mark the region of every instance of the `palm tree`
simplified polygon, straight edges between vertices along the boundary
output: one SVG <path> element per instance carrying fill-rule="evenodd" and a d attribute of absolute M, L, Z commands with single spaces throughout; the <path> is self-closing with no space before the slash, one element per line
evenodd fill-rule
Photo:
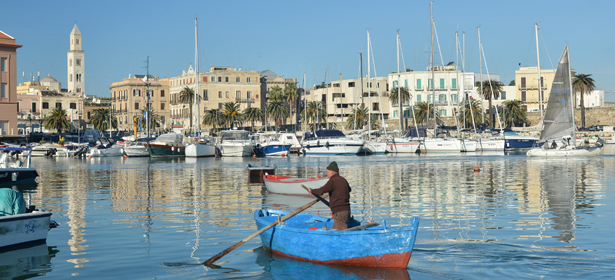
<path fill-rule="evenodd" d="M 148 107 L 150 108 L 143 108 L 141 111 L 141 116 L 145 116 L 146 111 L 149 119 L 149 128 L 151 129 L 155 129 L 160 127 L 160 116 L 154 112 L 152 107 Z M 141 124 L 144 129 L 148 125 L 145 119 L 143 117 L 141 120 Z"/>
<path fill-rule="evenodd" d="M 52 111 L 51 115 L 44 118 L 44 127 L 49 130 L 53 129 L 57 129 L 58 135 L 62 133 L 63 129 L 70 129 L 70 124 L 67 119 L 66 111 L 59 107 L 57 107 Z"/>
<path fill-rule="evenodd" d="M 488 80 L 486 81 L 482 81 L 482 93 L 478 93 L 485 99 L 489 100 L 489 105 L 490 121 L 489 125 L 495 127 L 495 116 L 492 109 L 492 100 L 499 98 L 500 94 L 503 90 L 503 85 L 500 81 L 492 80 Z M 480 88 L 481 82 L 477 80 L 476 86 Z"/>
<path fill-rule="evenodd" d="M 352 108 L 351 112 L 347 119 L 347 123 L 349 128 L 355 128 L 353 127 L 361 128 L 365 127 L 369 122 L 368 116 L 371 119 L 372 129 L 378 129 L 378 122 L 374 120 L 377 118 L 374 114 L 369 114 L 368 108 L 362 103 L 360 107 Z M 356 114 L 356 119 L 355 117 Z"/>
<path fill-rule="evenodd" d="M 399 105 L 399 117 L 403 119 L 403 104 L 409 102 L 411 98 L 411 95 L 407 89 L 408 88 L 397 86 L 391 90 L 389 95 L 389 99 L 393 105 Z M 402 104 L 397 104 L 399 100 L 398 93 L 400 93 L 401 99 Z"/>
<path fill-rule="evenodd" d="M 271 117 L 274 120 L 275 124 L 275 130 L 278 131 L 278 123 L 279 123 L 281 119 L 286 118 L 289 114 L 289 109 L 283 101 L 274 99 L 270 99 L 267 105 L 266 110 L 267 115 Z"/>
<path fill-rule="evenodd" d="M 100 129 L 104 131 L 109 129 L 111 127 L 117 128 L 117 118 L 113 117 L 110 118 L 110 112 L 108 108 L 102 108 L 94 110 L 93 114 L 90 120 L 90 123 L 93 124 L 96 129 Z"/>
<path fill-rule="evenodd" d="M 303 117 L 306 121 L 306 125 L 310 123 L 311 122 L 313 122 L 313 130 L 311 131 L 315 131 L 317 123 L 320 123 L 321 120 L 325 119 L 327 115 L 326 110 L 327 109 L 322 106 L 321 105 L 321 101 L 309 101 L 306 108 L 304 109 L 302 113 L 302 119 Z M 307 118 L 306 116 L 307 113 Z"/>
<path fill-rule="evenodd" d="M 584 98 L 584 94 L 590 94 L 595 88 L 594 79 L 590 77 L 593 74 L 575 74 L 574 78 L 572 83 L 574 92 L 580 94 L 580 99 L 581 117 L 582 127 L 585 127 L 585 115 Z"/>
<path fill-rule="evenodd" d="M 505 128 L 509 128 L 512 126 L 521 126 L 527 122 L 527 110 L 523 107 L 523 102 L 519 100 L 513 100 L 509 101 L 506 101 L 503 103 L 504 107 L 504 116 Z"/>
<path fill-rule="evenodd" d="M 187 103 L 189 108 L 189 112 L 190 120 L 189 122 L 191 130 L 193 126 L 192 122 L 192 118 L 193 114 L 192 115 L 193 108 L 192 104 L 193 106 L 195 96 L 194 91 L 193 89 L 187 86 L 186 86 L 180 91 L 178 99 L 179 98 L 179 103 Z"/>
<path fill-rule="evenodd" d="M 253 108 L 247 108 L 244 112 L 244 117 L 246 121 L 251 121 L 252 127 L 251 126 L 251 131 L 255 130 L 254 129 L 254 125 L 255 121 L 262 120 L 263 116 L 263 114 L 260 108 L 256 107 L 251 107 Z"/>
<path fill-rule="evenodd" d="M 284 95 L 282 88 L 281 88 L 278 86 L 274 86 L 269 90 L 269 94 L 268 99 L 271 100 L 279 101 L 283 100 L 283 93 Z"/>
<path fill-rule="evenodd" d="M 461 105 L 464 107 L 462 114 L 461 112 L 460 120 L 466 128 L 471 128 L 478 124 L 482 123 L 482 110 L 479 101 L 474 99 L 469 99 L 471 100 L 465 99 Z"/>
<path fill-rule="evenodd" d="M 223 104 L 224 110 L 222 113 L 223 117 L 224 115 L 224 120 L 226 121 L 227 127 L 232 128 L 234 123 L 243 121 L 242 116 L 240 109 L 240 104 L 235 102 L 226 102 L 224 103 Z"/>
<path fill-rule="evenodd" d="M 213 127 L 213 131 L 217 130 L 216 129 L 216 126 L 220 126 L 224 125 L 225 121 L 224 115 L 222 113 L 219 109 L 211 109 L 206 111 L 204 117 L 203 115 L 202 124 L 205 125 L 212 125 Z"/>
<path fill-rule="evenodd" d="M 292 83 L 286 83 L 283 92 L 283 97 L 286 102 L 290 104 L 290 111 L 292 112 L 294 107 L 295 107 L 295 99 L 298 98 L 297 89 L 296 84 Z M 292 126 L 292 118 L 291 119 L 290 123 Z M 291 117 L 292 117 L 292 113 L 291 115 Z"/>
<path fill-rule="evenodd" d="M 416 106 L 415 110 L 414 111 L 414 116 L 416 120 L 417 123 L 423 123 L 427 121 L 431 118 L 433 118 L 433 105 L 427 102 L 419 102 Z M 441 118 L 440 120 L 439 112 L 436 111 L 436 122 L 438 122 L 442 123 Z"/>

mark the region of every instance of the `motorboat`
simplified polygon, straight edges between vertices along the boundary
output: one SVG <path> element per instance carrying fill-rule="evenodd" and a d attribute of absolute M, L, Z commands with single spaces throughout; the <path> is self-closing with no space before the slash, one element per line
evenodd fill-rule
<path fill-rule="evenodd" d="M 301 178 L 288 176 L 274 175 L 265 175 L 263 179 L 266 188 L 268 192 L 280 194 L 305 195 L 309 195 L 305 189 L 301 186 L 303 185 L 308 188 L 315 189 L 319 188 L 323 186 L 327 183 L 329 179 L 328 177 L 306 178 Z"/>
<path fill-rule="evenodd" d="M 47 143 L 43 143 L 45 144 L 35 144 L 31 147 L 32 151 L 31 156 L 34 157 L 45 157 L 60 156 L 64 155 L 69 152 L 68 148 L 60 145 Z"/>
<path fill-rule="evenodd" d="M 2 147 L 0 156 L 0 184 L 4 185 L 7 184 L 13 184 L 33 181 L 38 177 L 38 173 L 35 168 L 31 167 L 31 148 L 11 147 Z M 17 154 L 22 154 L 21 161 Z"/>
<path fill-rule="evenodd" d="M 221 139 L 219 146 L 222 156 L 229 157 L 247 157 L 253 155 L 253 146 L 251 140 L 249 139 L 249 135 L 248 131 L 235 129 L 233 130 L 220 131 Z"/>
<path fill-rule="evenodd" d="M 156 139 L 145 144 L 144 145 L 147 149 L 151 157 L 160 157 L 181 156 L 185 156 L 185 147 L 183 141 L 183 135 L 172 132 L 166 133 L 159 136 Z"/>
<path fill-rule="evenodd" d="M 258 157 L 267 156 L 285 156 L 289 155 L 293 142 L 292 140 L 294 135 L 289 133 L 281 134 L 273 132 L 271 133 L 259 133 L 252 136 L 252 140 L 254 148 L 254 152 Z M 291 141 L 286 141 L 288 136 L 290 136 Z M 297 137 L 294 137 L 295 142 Z"/>
<path fill-rule="evenodd" d="M 123 148 L 118 145 L 114 143 L 106 137 L 100 137 L 98 141 L 96 146 L 90 147 L 87 156 L 90 157 L 104 157 L 123 156 L 124 152 Z"/>
<path fill-rule="evenodd" d="M 366 141 L 363 140 L 355 140 L 348 138 L 339 130 L 319 130 L 312 133 L 306 133 L 302 140 L 303 152 L 307 155 L 356 155 L 361 149 Z"/>
<path fill-rule="evenodd" d="M 125 155 L 129 157 L 149 157 L 150 155 L 146 146 L 145 147 L 145 143 L 154 139 L 155 138 L 140 138 L 135 141 L 131 142 L 125 142 L 123 149 Z"/>
<path fill-rule="evenodd" d="M 212 143 L 211 139 L 204 139 L 200 138 L 185 147 L 185 157 L 212 157 L 216 156 L 218 148 Z"/>

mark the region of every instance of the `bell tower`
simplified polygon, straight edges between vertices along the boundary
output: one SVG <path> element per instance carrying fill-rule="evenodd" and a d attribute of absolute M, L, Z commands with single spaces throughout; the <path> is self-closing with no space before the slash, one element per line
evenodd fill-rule
<path fill-rule="evenodd" d="M 68 87 L 69 95 L 77 94 L 83 96 L 85 90 L 84 89 L 85 74 L 84 71 L 84 52 L 82 49 L 82 36 L 76 24 L 70 34 L 70 49 L 67 53 Z"/>

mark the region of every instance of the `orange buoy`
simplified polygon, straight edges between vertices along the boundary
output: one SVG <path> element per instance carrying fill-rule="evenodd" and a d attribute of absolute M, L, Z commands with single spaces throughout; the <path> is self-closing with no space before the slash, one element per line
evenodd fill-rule
<path fill-rule="evenodd" d="M 73 158 L 73 155 L 71 155 L 70 158 Z"/>
<path fill-rule="evenodd" d="M 128 156 L 126 155 L 123 156 L 124 158 L 128 158 Z"/>
<path fill-rule="evenodd" d="M 89 159 L 93 158 L 91 157 L 93 156 L 88 156 Z"/>
<path fill-rule="evenodd" d="M 287 156 L 285 154 L 281 154 L 282 158 L 283 157 Z"/>
<path fill-rule="evenodd" d="M 253 154 L 253 158 L 256 158 L 256 154 Z"/>
<path fill-rule="evenodd" d="M 480 168 L 479 167 L 475 167 L 474 170 L 476 172 L 480 172 Z"/>

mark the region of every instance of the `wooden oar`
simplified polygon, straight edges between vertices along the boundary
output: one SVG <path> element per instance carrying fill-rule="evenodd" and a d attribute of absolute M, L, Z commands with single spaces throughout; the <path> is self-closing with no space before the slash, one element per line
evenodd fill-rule
<path fill-rule="evenodd" d="M 320 201 L 322 202 L 329 207 L 330 207 L 330 203 L 324 199 L 325 198 L 319 196 L 319 195 L 311 193 L 314 196 Z M 309 189 L 307 187 L 302 184 L 301 186 L 307 191 L 309 191 Z M 326 195 L 328 195 L 327 193 Z"/>
<path fill-rule="evenodd" d="M 272 223 L 253 234 L 249 236 L 218 254 L 214 256 L 202 263 L 204 265 L 210 265 L 241 245 L 255 237 L 261 233 L 282 222 L 288 219 L 310 207 L 318 202 L 320 200 L 315 200 L 287 214 L 281 218 Z M 327 198 L 328 193 L 322 196 Z"/>

